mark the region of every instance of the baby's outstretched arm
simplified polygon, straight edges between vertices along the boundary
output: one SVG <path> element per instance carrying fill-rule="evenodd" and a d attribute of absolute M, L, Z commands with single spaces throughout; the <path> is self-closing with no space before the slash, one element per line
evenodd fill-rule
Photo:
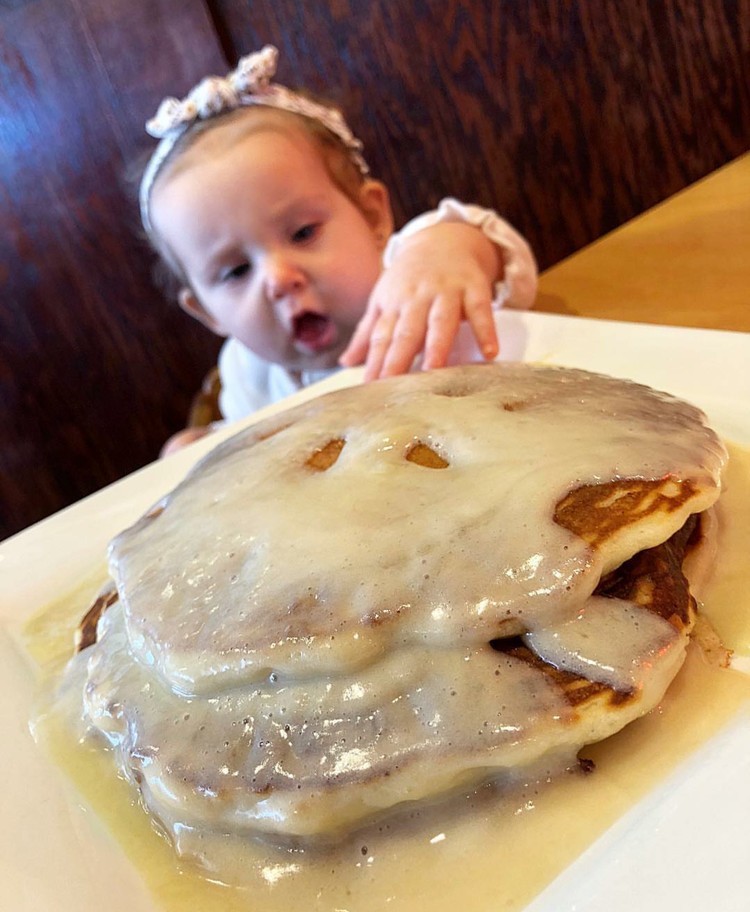
<path fill-rule="evenodd" d="M 384 270 L 373 291 L 366 312 L 341 360 L 341 364 L 352 365 L 366 361 L 366 380 L 397 374 L 408 370 L 415 356 L 423 350 L 423 364 L 426 369 L 445 365 L 462 318 L 468 320 L 483 354 L 493 359 L 499 350 L 492 312 L 492 301 L 495 281 L 503 277 L 503 265 L 499 250 L 476 227 L 458 223 L 439 223 L 402 240 L 390 266 Z"/>
<path fill-rule="evenodd" d="M 372 292 L 367 309 L 340 361 L 345 367 L 365 363 L 365 380 L 407 372 L 418 353 L 423 352 L 423 368 L 428 369 L 445 365 L 462 320 L 468 320 L 483 356 L 492 360 L 499 352 L 492 306 L 496 283 L 504 279 L 516 285 L 516 294 L 510 293 L 510 306 L 530 307 L 536 288 L 536 265 L 528 245 L 512 228 L 493 213 L 446 200 L 435 215 L 439 217 L 400 237 L 390 260 Z M 461 210 L 461 220 L 454 220 L 451 216 L 455 209 Z M 465 219 L 468 211 L 474 223 Z"/>

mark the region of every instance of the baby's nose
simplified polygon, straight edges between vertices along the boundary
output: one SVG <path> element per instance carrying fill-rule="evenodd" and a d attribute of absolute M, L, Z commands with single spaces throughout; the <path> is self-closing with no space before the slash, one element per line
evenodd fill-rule
<path fill-rule="evenodd" d="M 301 269 L 294 263 L 286 258 L 276 257 L 269 259 L 266 269 L 266 291 L 270 300 L 276 301 L 295 293 L 302 289 L 305 283 L 305 276 Z"/>

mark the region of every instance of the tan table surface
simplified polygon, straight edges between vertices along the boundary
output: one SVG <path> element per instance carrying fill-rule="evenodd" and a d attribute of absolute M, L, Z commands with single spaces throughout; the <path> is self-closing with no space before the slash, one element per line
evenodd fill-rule
<path fill-rule="evenodd" d="M 598 318 L 731 330 L 750 331 L 750 153 L 745 154 L 550 268 L 541 275 L 536 310 Z"/>

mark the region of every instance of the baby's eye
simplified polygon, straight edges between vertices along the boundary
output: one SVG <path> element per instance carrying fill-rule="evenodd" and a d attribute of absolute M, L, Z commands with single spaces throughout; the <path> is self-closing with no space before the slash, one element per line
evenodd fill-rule
<path fill-rule="evenodd" d="M 234 280 L 244 277 L 250 270 L 250 264 L 247 262 L 242 262 L 221 271 L 219 275 L 220 282 L 225 282 Z"/>
<path fill-rule="evenodd" d="M 304 242 L 310 240 L 315 237 L 320 227 L 319 223 L 311 223 L 303 226 L 294 232 L 292 236 L 293 242 L 298 243 Z"/>

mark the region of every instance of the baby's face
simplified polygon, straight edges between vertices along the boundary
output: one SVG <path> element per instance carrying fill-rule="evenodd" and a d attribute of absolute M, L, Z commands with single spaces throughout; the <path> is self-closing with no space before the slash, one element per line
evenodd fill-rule
<path fill-rule="evenodd" d="M 300 128 L 261 128 L 228 142 L 222 126 L 202 136 L 155 185 L 150 206 L 153 225 L 170 255 L 179 263 L 192 288 L 183 294 L 182 304 L 218 334 L 235 337 L 260 357 L 293 369 L 334 367 L 362 314 L 381 269 L 381 252 L 391 221 L 386 195 L 381 202 L 382 219 L 373 226 L 360 209 L 331 181 L 319 151 Z"/>

